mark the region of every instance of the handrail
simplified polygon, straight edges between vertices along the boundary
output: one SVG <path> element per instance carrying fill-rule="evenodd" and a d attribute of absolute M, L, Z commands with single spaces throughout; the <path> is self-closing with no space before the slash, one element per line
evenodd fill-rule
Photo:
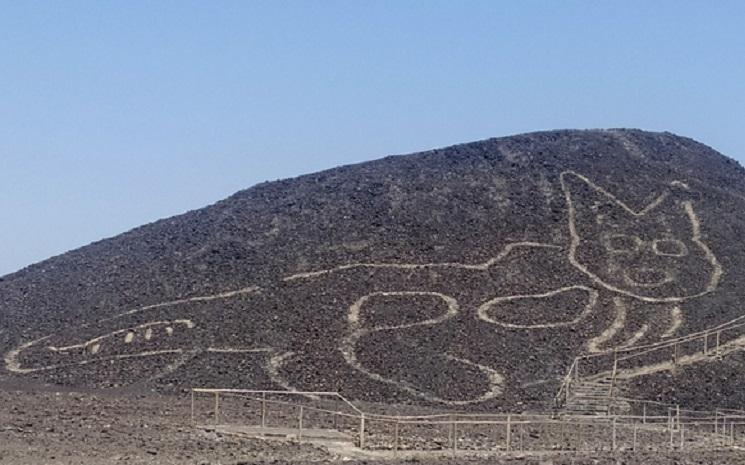
<path fill-rule="evenodd" d="M 711 328 L 676 338 L 645 345 L 611 349 L 595 353 L 582 355 L 574 358 L 577 359 L 591 359 L 609 355 L 615 351 L 621 353 L 635 352 L 644 349 L 660 349 L 674 346 L 675 345 L 696 340 L 729 330 L 745 327 L 745 322 L 737 324 L 732 324 L 737 321 L 745 319 L 745 316 L 743 316 L 724 324 Z"/>
<path fill-rule="evenodd" d="M 693 428 L 688 430 L 689 435 L 698 427 L 699 440 L 706 440 L 707 433 L 702 433 L 699 427 L 713 428 L 715 432 L 710 437 L 727 437 L 727 430 L 733 439 L 735 426 L 745 425 L 745 411 L 737 415 L 720 414 L 718 409 L 712 417 L 708 411 L 698 412 L 676 408 L 676 416 L 672 417 L 668 408 L 668 415 L 611 415 L 600 417 L 593 415 L 567 415 L 557 419 L 554 415 L 510 414 L 441 414 L 418 416 L 396 416 L 368 414 L 359 409 L 337 392 L 329 392 L 231 389 L 192 388 L 192 423 L 196 425 L 194 418 L 194 393 L 215 393 L 215 424 L 217 428 L 219 394 L 223 393 L 245 399 L 300 408 L 298 430 L 298 435 L 302 434 L 304 409 L 359 419 L 359 448 L 365 448 L 365 421 L 374 421 L 395 425 L 394 440 L 397 449 L 399 442 L 399 427 L 403 425 L 426 426 L 449 425 L 449 439 L 455 452 L 458 448 L 458 432 L 461 425 L 477 425 L 506 427 L 506 449 L 510 450 L 510 433 L 514 427 L 520 426 L 520 447 L 522 451 L 522 425 L 554 425 L 562 427 L 561 434 L 563 438 L 565 426 L 582 427 L 586 426 L 610 428 L 612 432 L 612 449 L 617 450 L 616 433 L 617 427 L 629 432 L 633 428 L 633 448 L 636 450 L 638 428 L 656 428 L 663 433 L 664 443 L 661 447 L 667 447 L 667 433 L 672 437 L 674 431 L 679 431 L 682 445 L 685 428 Z M 352 408 L 358 415 L 319 408 L 301 403 L 281 401 L 251 396 L 249 395 L 263 393 L 294 395 L 323 395 L 339 399 Z M 704 413 L 709 416 L 689 415 L 685 413 Z M 265 410 L 262 406 L 262 427 L 264 423 Z M 718 425 L 723 433 L 718 435 L 717 430 Z M 734 440 L 730 439 L 730 445 L 735 446 Z M 623 399 L 633 401 L 637 399 Z"/>
<path fill-rule="evenodd" d="M 576 369 L 579 361 L 578 358 L 575 358 L 567 373 L 564 378 L 559 390 L 554 398 L 554 402 L 555 408 L 560 408 L 562 404 L 562 396 L 566 400 L 568 400 L 569 394 L 569 390 L 571 383 L 573 373 Z"/>
<path fill-rule="evenodd" d="M 256 397 L 252 397 L 236 394 L 237 397 L 241 399 L 245 399 L 257 402 L 266 402 L 266 404 L 278 405 L 291 406 L 298 406 L 298 404 L 287 401 L 283 401 L 271 399 L 265 399 Z M 303 406 L 306 410 L 332 414 L 344 417 L 353 418 L 358 418 L 359 414 L 353 414 L 340 411 L 326 409 L 310 406 Z M 233 393 L 227 393 L 230 394 L 235 394 Z"/>
<path fill-rule="evenodd" d="M 350 401 L 337 392 L 333 391 L 307 391 L 285 390 L 259 390 L 237 389 L 203 388 L 191 388 L 191 392 L 212 393 L 231 393 L 254 394 L 281 394 L 288 395 L 311 396 L 325 396 L 338 398 L 360 415 L 364 415 L 364 412 L 358 408 Z"/>
<path fill-rule="evenodd" d="M 635 359 L 648 354 L 653 353 L 669 348 L 675 348 L 680 345 L 693 341 L 704 340 L 705 351 L 708 355 L 707 342 L 709 337 L 716 336 L 717 355 L 720 355 L 720 336 L 724 332 L 745 328 L 745 316 L 741 316 L 730 321 L 707 329 L 676 338 L 645 345 L 610 349 L 600 352 L 582 355 L 575 357 L 554 399 L 554 403 L 557 408 L 562 405 L 562 397 L 568 398 L 573 376 L 578 379 L 580 378 L 578 366 L 582 360 L 592 360 L 600 358 L 613 356 L 614 369 L 609 368 L 605 373 L 617 371 L 617 363 Z M 616 381 L 612 380 L 611 391 Z M 598 376 L 604 372 L 600 372 L 591 376 Z"/>

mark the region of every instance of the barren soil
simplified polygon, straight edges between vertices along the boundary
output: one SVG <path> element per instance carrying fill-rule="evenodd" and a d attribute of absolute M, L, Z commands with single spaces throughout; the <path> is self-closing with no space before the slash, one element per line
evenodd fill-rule
<path fill-rule="evenodd" d="M 314 463 L 387 463 L 393 465 L 408 463 L 454 465 L 462 463 L 548 465 L 590 464 L 602 465 L 635 464 L 655 465 L 745 464 L 745 454 L 740 452 L 598 455 L 589 454 L 567 455 L 513 456 L 509 457 L 459 455 L 455 457 L 439 455 L 424 455 L 402 458 L 380 454 L 367 458 L 351 451 L 347 454 L 306 443 L 229 437 L 192 428 L 189 424 L 189 405 L 186 397 L 172 397 L 155 394 L 117 394 L 106 392 L 0 390 L 0 464 L 36 465 L 47 464 L 71 465 L 142 464 L 204 464 L 297 463 L 301 464 Z"/>

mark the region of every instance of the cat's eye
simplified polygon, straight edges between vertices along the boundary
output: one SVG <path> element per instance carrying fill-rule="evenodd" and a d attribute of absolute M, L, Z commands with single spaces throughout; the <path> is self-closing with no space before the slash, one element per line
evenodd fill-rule
<path fill-rule="evenodd" d="M 675 239 L 660 239 L 658 240 L 654 240 L 652 245 L 654 252 L 658 255 L 665 256 L 680 257 L 688 254 L 688 250 L 685 244 L 679 240 Z"/>
<path fill-rule="evenodd" d="M 608 251 L 616 253 L 626 253 L 638 251 L 642 242 L 640 238 L 632 235 L 618 234 L 614 234 L 604 237 L 604 245 Z"/>

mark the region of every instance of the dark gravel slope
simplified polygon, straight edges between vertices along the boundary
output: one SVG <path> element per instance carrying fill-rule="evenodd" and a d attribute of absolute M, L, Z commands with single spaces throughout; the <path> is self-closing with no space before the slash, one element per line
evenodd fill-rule
<path fill-rule="evenodd" d="M 338 390 L 352 398 L 482 408 L 549 402 L 573 357 L 593 349 L 607 349 L 626 343 L 650 343 L 712 327 L 745 314 L 743 305 L 745 257 L 740 241 L 745 229 L 745 171 L 734 161 L 697 142 L 667 133 L 618 130 L 544 132 L 482 141 L 405 156 L 397 156 L 252 187 L 211 206 L 157 222 L 50 259 L 0 279 L 0 348 L 6 358 L 1 377 L 77 386 L 174 388 L 196 385 Z M 707 392 L 727 388 L 715 383 L 707 383 Z"/>

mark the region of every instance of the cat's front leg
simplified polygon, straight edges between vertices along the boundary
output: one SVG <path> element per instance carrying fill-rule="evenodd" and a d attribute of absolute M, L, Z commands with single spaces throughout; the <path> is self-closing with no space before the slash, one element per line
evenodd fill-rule
<path fill-rule="evenodd" d="M 676 336 L 684 321 L 680 306 L 676 303 L 650 303 L 631 298 L 617 296 L 612 299 L 611 311 L 613 315 L 612 323 L 599 335 L 588 341 L 587 352 L 594 353 L 616 350 L 627 351 L 639 347 L 659 343 Z"/>

